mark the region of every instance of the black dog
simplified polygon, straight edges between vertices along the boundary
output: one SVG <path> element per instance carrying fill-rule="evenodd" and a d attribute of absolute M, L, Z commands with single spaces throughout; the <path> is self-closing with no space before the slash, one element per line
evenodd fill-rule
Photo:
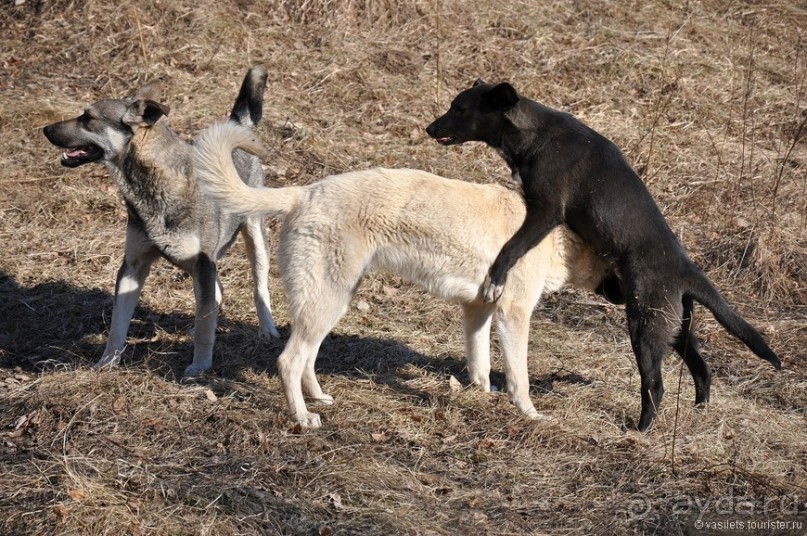
<path fill-rule="evenodd" d="M 689 260 L 643 183 L 614 144 L 569 114 L 554 110 L 519 95 L 509 83 L 493 85 L 478 81 L 454 99 L 447 113 L 427 127 L 428 134 L 444 146 L 479 140 L 495 148 L 510 166 L 514 180 L 522 183 L 527 209 L 526 218 L 521 227 L 504 246 L 490 270 L 482 291 L 486 301 L 496 301 L 501 294 L 509 269 L 556 226 L 565 223 L 600 253 L 613 259 L 621 279 L 618 293 L 625 301 L 630 337 L 640 373 L 642 409 L 637 429 L 645 431 L 654 419 L 663 394 L 661 363 L 672 346 L 685 362 L 695 382 L 696 404 L 708 402 L 712 372 L 701 356 L 691 325 L 694 299 L 706 306 L 726 329 L 743 342 L 757 355 L 779 369 L 780 360 L 759 334 L 731 308 L 702 271 Z"/>

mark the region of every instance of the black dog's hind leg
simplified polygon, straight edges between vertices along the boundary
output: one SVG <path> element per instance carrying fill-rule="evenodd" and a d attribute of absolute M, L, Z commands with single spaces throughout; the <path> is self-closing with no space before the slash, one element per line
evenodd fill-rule
<path fill-rule="evenodd" d="M 509 271 L 517 261 L 546 237 L 552 229 L 561 223 L 561 219 L 545 206 L 528 202 L 525 220 L 516 232 L 504 245 L 490 269 L 482 290 L 484 301 L 490 303 L 497 301 L 500 297 Z"/>
<path fill-rule="evenodd" d="M 621 283 L 618 277 L 614 275 L 609 275 L 603 279 L 594 292 L 602 296 L 611 303 L 617 305 L 621 305 L 625 304 L 625 297 L 621 287 Z"/>
<path fill-rule="evenodd" d="M 707 403 L 710 396 L 711 374 L 710 368 L 703 358 L 699 350 L 697 339 L 693 332 L 693 301 L 691 297 L 685 295 L 682 299 L 683 311 L 681 329 L 677 335 L 673 344 L 673 348 L 682 358 L 686 364 L 694 380 L 696 396 L 695 401 L 696 405 Z"/>
<path fill-rule="evenodd" d="M 641 383 L 641 413 L 637 428 L 641 431 L 646 431 L 655 419 L 657 410 L 660 405 L 664 392 L 661 369 L 663 359 L 669 351 L 669 341 L 673 339 L 673 331 L 678 327 L 668 318 L 669 308 L 662 305 L 644 304 L 640 305 L 630 298 L 626 308 L 631 342 L 639 371 Z"/>

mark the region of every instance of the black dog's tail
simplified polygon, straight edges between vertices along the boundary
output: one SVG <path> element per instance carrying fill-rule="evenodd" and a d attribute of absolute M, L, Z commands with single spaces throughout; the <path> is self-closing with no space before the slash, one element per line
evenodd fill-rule
<path fill-rule="evenodd" d="M 688 287 L 685 293 L 709 309 L 718 321 L 724 328 L 741 341 L 759 357 L 769 362 L 777 369 L 781 369 L 781 363 L 779 358 L 769 347 L 757 330 L 740 317 L 726 301 L 705 275 L 698 269 L 693 266 L 687 278 Z"/>
<path fill-rule="evenodd" d="M 247 72 L 230 115 L 230 120 L 245 126 L 253 128 L 257 126 L 262 117 L 263 103 L 263 95 L 268 75 L 266 69 L 262 66 L 258 66 L 253 67 Z"/>

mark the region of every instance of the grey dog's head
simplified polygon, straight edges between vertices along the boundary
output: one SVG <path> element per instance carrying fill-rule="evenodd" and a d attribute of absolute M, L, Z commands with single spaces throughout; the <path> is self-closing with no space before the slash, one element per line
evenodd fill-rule
<path fill-rule="evenodd" d="M 112 161 L 124 151 L 137 128 L 153 126 L 162 116 L 169 114 L 169 107 L 158 102 L 160 91 L 160 83 L 155 81 L 140 88 L 130 99 L 110 100 L 101 100 L 87 107 L 82 114 L 75 118 L 51 124 L 43 128 L 44 134 L 53 145 L 66 149 L 61 158 L 62 165 L 69 167 L 77 167 L 87 163 L 99 161 Z"/>
<path fill-rule="evenodd" d="M 446 113 L 432 122 L 426 129 L 427 133 L 439 143 L 445 145 L 459 144 L 470 141 L 481 141 L 497 148 L 499 141 L 498 136 L 503 125 L 505 113 L 514 107 L 520 98 L 517 92 L 509 83 L 490 84 L 478 79 L 471 87 L 461 92 L 455 97 Z"/>

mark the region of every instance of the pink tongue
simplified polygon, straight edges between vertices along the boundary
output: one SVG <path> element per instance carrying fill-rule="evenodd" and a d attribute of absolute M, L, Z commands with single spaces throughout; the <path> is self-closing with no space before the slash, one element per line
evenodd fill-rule
<path fill-rule="evenodd" d="M 71 158 L 75 158 L 77 157 L 86 155 L 87 153 L 85 150 L 81 149 L 75 149 L 77 150 L 72 150 L 65 153 L 67 157 Z"/>

